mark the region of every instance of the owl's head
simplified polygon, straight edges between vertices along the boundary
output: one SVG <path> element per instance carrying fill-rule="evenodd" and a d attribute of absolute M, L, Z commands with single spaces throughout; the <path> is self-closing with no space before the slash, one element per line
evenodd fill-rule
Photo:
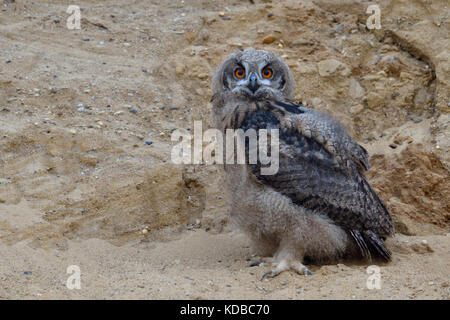
<path fill-rule="evenodd" d="M 234 97 L 243 100 L 255 101 L 268 100 L 279 100 L 285 98 L 290 98 L 294 90 L 295 82 L 289 68 L 282 60 L 272 53 L 264 50 L 246 49 L 248 50 L 238 51 L 226 58 L 218 68 L 212 82 L 213 94 L 218 94 L 225 95 L 229 98 Z"/>

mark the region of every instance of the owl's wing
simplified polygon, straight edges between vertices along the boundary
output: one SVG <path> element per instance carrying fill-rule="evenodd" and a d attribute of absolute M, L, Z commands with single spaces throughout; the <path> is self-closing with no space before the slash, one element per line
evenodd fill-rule
<path fill-rule="evenodd" d="M 390 255 L 380 238 L 393 234 L 393 224 L 387 209 L 361 172 L 369 166 L 367 152 L 355 142 L 351 138 L 339 124 L 319 112 L 288 102 L 266 102 L 246 108 L 236 108 L 228 127 L 247 129 L 279 129 L 279 171 L 272 175 L 261 175 L 262 163 L 248 164 L 252 177 L 257 181 L 272 188 L 290 198 L 292 202 L 313 212 L 324 214 L 351 234 L 364 255 L 370 258 L 370 252 L 377 253 L 386 260 L 390 260 Z"/>
<path fill-rule="evenodd" d="M 275 102 L 274 104 L 280 108 L 284 108 L 287 112 L 292 111 L 284 119 L 283 125 L 287 128 L 295 130 L 300 134 L 316 141 L 339 162 L 340 165 L 350 168 L 354 164 L 360 172 L 364 172 L 370 168 L 369 155 L 365 149 L 351 138 L 343 127 L 336 121 L 322 113 L 291 102 Z"/>

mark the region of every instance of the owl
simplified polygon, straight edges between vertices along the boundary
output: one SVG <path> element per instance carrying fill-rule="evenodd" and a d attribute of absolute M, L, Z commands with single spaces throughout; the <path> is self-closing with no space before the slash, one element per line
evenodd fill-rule
<path fill-rule="evenodd" d="M 221 63 L 212 79 L 212 110 L 216 127 L 225 135 L 226 130 L 272 129 L 278 131 L 278 169 L 276 173 L 265 175 L 261 173 L 262 162 L 224 163 L 227 190 L 230 194 L 230 213 L 232 220 L 249 236 L 260 259 L 250 265 L 264 265 L 268 263 L 272 266 L 262 277 L 273 277 L 288 269 L 307 275 L 312 273 L 304 264 L 319 264 L 336 262 L 345 259 L 357 259 L 390 261 L 391 254 L 382 241 L 394 234 L 394 227 L 388 210 L 363 174 L 370 167 L 368 153 L 362 146 L 355 142 L 339 123 L 325 114 L 293 102 L 292 97 L 295 86 L 294 78 L 288 66 L 274 54 L 263 50 L 247 49 L 232 54 Z M 241 136 L 244 141 L 246 156 L 249 152 L 248 140 Z"/>

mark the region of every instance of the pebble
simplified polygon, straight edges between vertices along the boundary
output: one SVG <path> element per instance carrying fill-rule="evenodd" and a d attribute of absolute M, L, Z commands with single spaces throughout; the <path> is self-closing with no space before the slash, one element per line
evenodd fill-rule
<path fill-rule="evenodd" d="M 12 62 L 12 60 L 8 59 L 7 59 L 5 63 L 8 64 Z"/>
<path fill-rule="evenodd" d="M 225 17 L 225 12 L 219 12 L 219 16 L 223 17 L 224 15 Z"/>
<path fill-rule="evenodd" d="M 148 232 L 148 230 L 147 229 L 143 229 L 142 232 L 143 234 L 147 234 Z"/>
<path fill-rule="evenodd" d="M 346 76 L 350 75 L 350 68 L 344 63 L 335 59 L 327 59 L 321 61 L 317 63 L 319 75 L 323 77 L 327 77 L 335 75 Z"/>
<path fill-rule="evenodd" d="M 86 41 L 90 41 L 90 39 L 88 38 L 84 38 L 81 40 Z"/>
<path fill-rule="evenodd" d="M 343 25 L 339 25 L 335 27 L 334 30 L 336 33 L 340 33 L 343 29 Z"/>
<path fill-rule="evenodd" d="M 394 143 L 390 143 L 392 144 L 389 144 L 389 147 L 393 148 L 391 149 L 396 149 L 397 147 L 398 146 Z"/>
<path fill-rule="evenodd" d="M 264 36 L 263 42 L 262 40 L 263 44 L 269 44 L 273 43 L 276 39 L 277 38 L 273 35 L 269 35 L 265 37 Z"/>

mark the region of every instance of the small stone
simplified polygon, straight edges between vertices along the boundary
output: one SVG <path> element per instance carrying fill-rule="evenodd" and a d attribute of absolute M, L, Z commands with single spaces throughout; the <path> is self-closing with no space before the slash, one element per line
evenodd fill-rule
<path fill-rule="evenodd" d="M 351 106 L 349 111 L 350 111 L 351 114 L 354 115 L 361 113 L 364 109 L 363 105 L 359 104 L 357 105 Z"/>
<path fill-rule="evenodd" d="M 394 143 L 390 143 L 392 144 L 389 144 L 389 147 L 393 148 L 391 149 L 396 149 L 397 147 L 398 146 Z"/>
<path fill-rule="evenodd" d="M 358 99 L 362 98 L 365 94 L 365 90 L 360 84 L 354 77 L 351 77 L 349 81 L 349 93 L 348 91 L 349 96 L 353 98 Z"/>
<path fill-rule="evenodd" d="M 316 97 L 312 99 L 311 102 L 312 106 L 317 108 L 318 107 L 319 107 L 322 102 L 323 101 L 319 98 Z"/>
<path fill-rule="evenodd" d="M 223 11 L 219 12 L 219 16 L 222 17 L 226 16 L 225 15 L 225 12 L 221 12 Z"/>
<path fill-rule="evenodd" d="M 147 229 L 143 229 L 142 232 L 143 234 L 147 234 L 148 232 L 148 230 Z"/>
<path fill-rule="evenodd" d="M 331 76 L 337 74 L 343 76 L 348 76 L 350 73 L 350 69 L 346 64 L 339 61 L 335 59 L 326 59 L 328 60 L 323 60 L 318 63 L 318 67 L 319 75 L 323 77 L 326 77 Z"/>
<path fill-rule="evenodd" d="M 335 27 L 334 30 L 336 33 L 340 33 L 343 29 L 343 25 L 339 25 Z"/>
<path fill-rule="evenodd" d="M 90 41 L 90 39 L 88 38 L 84 38 L 81 40 L 86 41 Z"/>
<path fill-rule="evenodd" d="M 370 109 L 373 110 L 383 107 L 385 105 L 385 101 L 383 97 L 379 94 L 374 92 L 370 92 L 367 96 L 367 104 Z"/>
<path fill-rule="evenodd" d="M 262 40 L 263 44 L 269 44 L 273 43 L 276 39 L 277 38 L 273 35 L 269 35 L 265 37 L 264 36 L 263 42 Z"/>

